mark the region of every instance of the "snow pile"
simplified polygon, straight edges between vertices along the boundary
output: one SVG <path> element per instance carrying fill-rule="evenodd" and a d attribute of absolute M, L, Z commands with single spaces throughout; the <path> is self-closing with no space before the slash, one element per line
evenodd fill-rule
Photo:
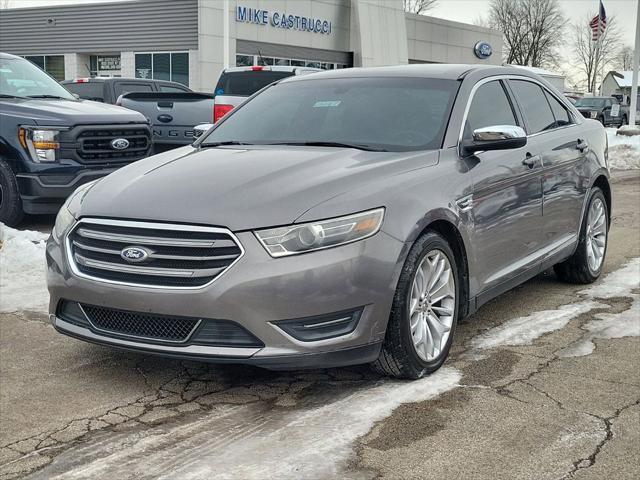
<path fill-rule="evenodd" d="M 623 170 L 640 169 L 640 135 L 632 136 L 616 135 L 617 128 L 606 128 L 609 145 L 609 164 L 611 169 L 616 170 Z"/>
<path fill-rule="evenodd" d="M 46 285 L 45 241 L 49 235 L 34 231 L 21 231 L 10 228 L 0 223 L 0 312 L 11 312 L 28 310 L 41 312 L 45 313 L 48 309 L 49 296 Z"/>
<path fill-rule="evenodd" d="M 224 406 L 215 414 L 204 415 L 191 422 L 155 426 L 143 431 L 112 433 L 94 437 L 89 443 L 71 448 L 60 455 L 42 472 L 43 478 L 56 479 L 130 478 L 132 472 L 144 472 L 145 478 L 186 480 L 231 479 L 320 479 L 343 478 L 343 471 L 352 454 L 353 441 L 370 431 L 375 423 L 387 417 L 401 404 L 428 400 L 458 386 L 462 374 L 455 369 L 446 366 L 428 377 L 414 381 L 381 381 L 372 386 L 358 389 L 345 396 L 321 401 L 304 408 L 285 410 L 276 408 L 267 410 L 258 406 Z"/>
<path fill-rule="evenodd" d="M 632 297 L 635 301 L 631 309 L 619 314 L 603 314 L 595 316 L 603 322 L 590 322 L 586 327 L 591 333 L 580 342 L 588 341 L 590 344 L 593 337 L 608 338 L 637 335 L 640 330 L 640 316 L 634 314 L 639 310 L 636 304 L 640 299 L 640 295 L 633 292 L 640 287 L 640 258 L 634 258 L 623 267 L 605 276 L 603 280 L 587 289 L 578 292 L 584 299 L 578 302 L 562 306 L 555 310 L 550 310 L 535 312 L 529 315 L 512 319 L 499 326 L 493 328 L 472 340 L 471 345 L 477 349 L 486 349 L 504 345 L 517 345 L 530 344 L 537 338 L 544 334 L 563 328 L 573 319 L 584 313 L 596 308 L 610 308 L 607 304 L 596 301 L 600 299 L 619 297 Z M 608 333 L 618 336 L 605 337 Z M 619 321 L 623 325 L 614 325 Z"/>

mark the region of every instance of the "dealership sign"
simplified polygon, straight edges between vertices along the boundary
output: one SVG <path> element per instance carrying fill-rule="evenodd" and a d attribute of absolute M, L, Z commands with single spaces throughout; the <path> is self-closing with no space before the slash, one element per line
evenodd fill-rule
<path fill-rule="evenodd" d="M 478 58 L 483 59 L 489 58 L 492 54 L 492 48 L 490 44 L 486 42 L 480 41 L 475 44 L 474 49 L 475 54 Z"/>
<path fill-rule="evenodd" d="M 260 25 L 269 25 L 273 27 L 291 30 L 295 30 L 304 31 L 328 35 L 332 33 L 332 24 L 329 20 L 289 14 L 277 11 L 271 12 L 269 10 L 250 8 L 238 6 L 236 10 L 236 22 L 246 23 Z"/>

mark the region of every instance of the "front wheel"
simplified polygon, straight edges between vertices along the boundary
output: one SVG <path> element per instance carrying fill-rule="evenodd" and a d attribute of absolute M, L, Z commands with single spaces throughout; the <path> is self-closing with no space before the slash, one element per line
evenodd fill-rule
<path fill-rule="evenodd" d="M 12 227 L 16 226 L 21 220 L 23 216 L 22 204 L 18 189 L 16 177 L 9 165 L 0 157 L 0 222 Z"/>
<path fill-rule="evenodd" d="M 570 283 L 587 284 L 592 283 L 599 278 L 605 259 L 608 241 L 609 215 L 607 204 L 602 190 L 595 186 L 591 192 L 586 211 L 582 222 L 579 241 L 577 248 L 573 255 L 563 262 L 553 266 L 557 276 L 560 280 Z"/>
<path fill-rule="evenodd" d="M 628 124 L 628 119 L 626 115 L 622 117 L 620 126 L 622 127 L 623 126 Z"/>
<path fill-rule="evenodd" d="M 450 349 L 458 317 L 459 281 L 456 261 L 452 250 L 446 240 L 436 232 L 427 232 L 418 239 L 410 251 L 404 265 L 395 294 L 386 335 L 379 358 L 373 365 L 374 369 L 380 373 L 398 378 L 416 379 L 435 371 L 444 363 Z"/>

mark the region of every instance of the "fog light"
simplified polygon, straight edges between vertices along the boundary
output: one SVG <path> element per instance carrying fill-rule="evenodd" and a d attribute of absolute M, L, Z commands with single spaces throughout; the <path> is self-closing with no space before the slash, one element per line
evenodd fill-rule
<path fill-rule="evenodd" d="M 353 332 L 357 326 L 363 310 L 363 307 L 353 310 L 343 311 L 330 314 L 289 320 L 285 320 L 272 322 L 277 326 L 295 339 L 306 342 L 311 341 L 317 341 L 336 337 L 346 335 Z"/>

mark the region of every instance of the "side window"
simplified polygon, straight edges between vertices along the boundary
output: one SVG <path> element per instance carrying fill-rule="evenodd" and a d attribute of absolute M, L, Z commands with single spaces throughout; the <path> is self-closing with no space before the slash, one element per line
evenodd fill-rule
<path fill-rule="evenodd" d="M 550 106 L 541 87 L 533 82 L 522 80 L 509 80 L 510 84 L 526 119 L 530 135 L 554 128 L 556 122 Z"/>
<path fill-rule="evenodd" d="M 154 87 L 150 84 L 142 83 L 118 83 L 114 86 L 115 98 L 117 98 L 121 95 L 132 92 L 152 92 Z"/>
<path fill-rule="evenodd" d="M 161 83 L 160 87 L 160 91 L 162 92 L 173 93 L 183 93 L 188 92 L 188 90 L 183 88 L 180 88 L 175 86 L 167 85 L 162 85 Z"/>
<path fill-rule="evenodd" d="M 510 102 L 500 81 L 495 80 L 482 85 L 477 89 L 473 97 L 465 125 L 464 138 L 471 138 L 472 134 L 475 129 L 497 125 L 518 125 Z"/>
<path fill-rule="evenodd" d="M 556 127 L 559 127 L 569 125 L 573 123 L 569 114 L 567 110 L 557 99 L 547 92 L 545 90 L 545 94 L 553 112 L 555 119 L 556 123 Z"/>

